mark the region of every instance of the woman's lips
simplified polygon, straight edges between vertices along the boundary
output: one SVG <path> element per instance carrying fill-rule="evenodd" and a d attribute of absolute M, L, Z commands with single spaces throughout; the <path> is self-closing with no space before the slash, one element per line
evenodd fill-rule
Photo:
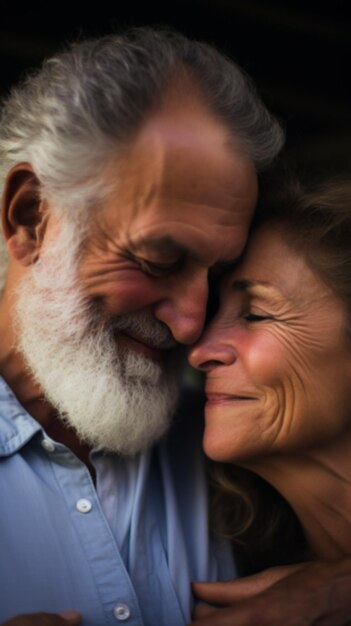
<path fill-rule="evenodd" d="M 248 396 L 234 394 L 216 393 L 206 393 L 207 400 L 206 405 L 212 405 L 232 403 L 240 402 L 244 402 L 256 400 L 257 398 L 252 397 Z"/>

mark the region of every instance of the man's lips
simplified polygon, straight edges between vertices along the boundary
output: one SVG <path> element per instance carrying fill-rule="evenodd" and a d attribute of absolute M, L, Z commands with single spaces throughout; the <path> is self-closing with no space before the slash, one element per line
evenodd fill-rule
<path fill-rule="evenodd" d="M 163 360 L 164 356 L 168 352 L 169 348 L 162 348 L 154 346 L 149 343 L 143 338 L 137 337 L 122 331 L 117 334 L 118 346 L 133 350 L 142 354 L 146 357 L 153 360 L 159 361 Z"/>

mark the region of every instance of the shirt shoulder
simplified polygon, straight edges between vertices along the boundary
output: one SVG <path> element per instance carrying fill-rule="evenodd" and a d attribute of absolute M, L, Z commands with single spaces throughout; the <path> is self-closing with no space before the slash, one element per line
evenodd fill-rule
<path fill-rule="evenodd" d="M 37 432 L 41 430 L 39 423 L 30 416 L 22 406 L 7 383 L 0 376 L 0 457 L 4 456 L 8 456 L 16 452 L 28 442 L 33 436 Z"/>

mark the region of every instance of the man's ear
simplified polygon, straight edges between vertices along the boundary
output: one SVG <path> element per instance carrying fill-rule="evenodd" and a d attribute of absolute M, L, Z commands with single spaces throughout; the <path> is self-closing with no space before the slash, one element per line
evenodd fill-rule
<path fill-rule="evenodd" d="M 9 254 L 25 266 L 32 264 L 37 260 L 45 232 L 47 219 L 47 203 L 40 199 L 40 183 L 30 163 L 18 163 L 10 170 L 7 176 L 3 195 L 2 218 L 2 228 L 7 243 Z"/>

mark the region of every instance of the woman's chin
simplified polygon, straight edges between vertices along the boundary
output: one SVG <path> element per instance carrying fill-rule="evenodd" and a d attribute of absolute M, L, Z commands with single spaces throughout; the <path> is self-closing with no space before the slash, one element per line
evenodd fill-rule
<path fill-rule="evenodd" d="M 214 461 L 240 465 L 258 459 L 267 454 L 264 438 L 258 438 L 252 434 L 249 430 L 235 429 L 229 432 L 225 429 L 221 429 L 215 425 L 206 425 L 203 440 L 203 449 L 207 457 Z"/>
<path fill-rule="evenodd" d="M 215 432 L 215 430 L 206 428 L 203 440 L 203 450 L 208 458 L 214 461 L 227 463 L 235 463 L 239 458 L 239 450 L 237 449 L 237 445 L 232 445 L 231 439 L 225 436 L 221 433 Z"/>

